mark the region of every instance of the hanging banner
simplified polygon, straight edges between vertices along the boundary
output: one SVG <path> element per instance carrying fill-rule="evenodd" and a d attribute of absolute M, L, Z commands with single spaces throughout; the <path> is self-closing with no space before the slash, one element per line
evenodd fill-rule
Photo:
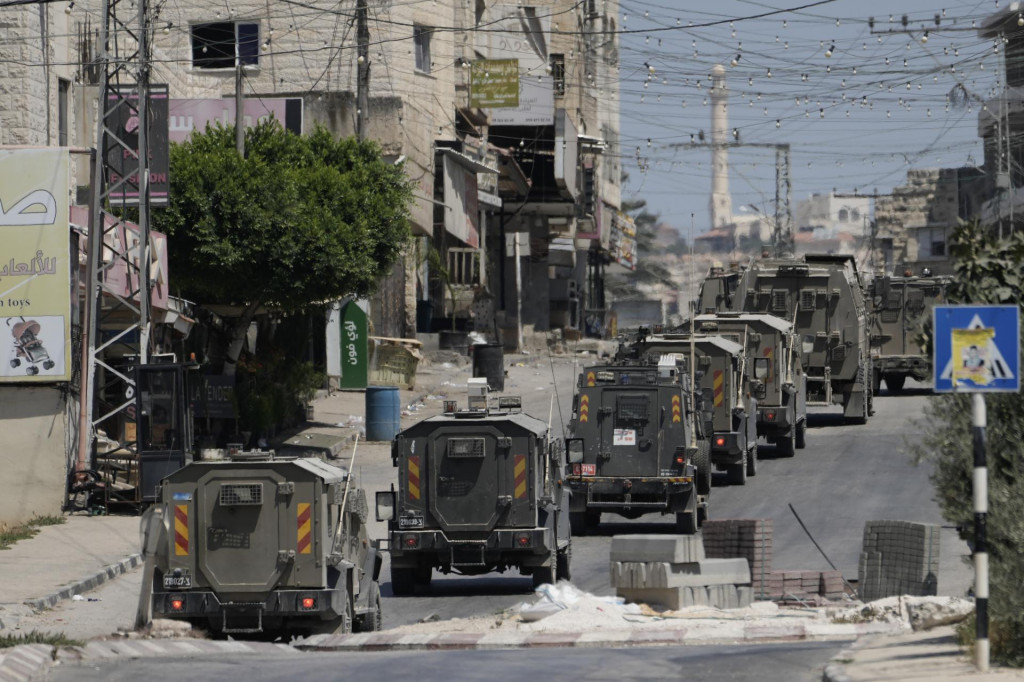
<path fill-rule="evenodd" d="M 70 312 L 71 308 L 69 218 L 70 159 L 67 148 L 0 150 L 0 382 L 49 382 L 68 381 L 70 377 Z"/>

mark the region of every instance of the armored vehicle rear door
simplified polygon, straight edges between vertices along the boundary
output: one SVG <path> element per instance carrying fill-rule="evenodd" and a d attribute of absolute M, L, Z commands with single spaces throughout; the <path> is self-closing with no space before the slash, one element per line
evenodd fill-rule
<path fill-rule="evenodd" d="M 296 562 L 321 551 L 313 542 L 314 534 L 321 529 L 307 531 L 304 545 L 298 546 L 300 523 L 288 503 L 300 499 L 309 501 L 304 508 L 310 528 L 315 524 L 317 497 L 309 487 L 314 483 L 296 484 L 295 495 L 279 496 L 279 484 L 285 484 L 285 478 L 270 468 L 254 468 L 241 476 L 237 470 L 214 469 L 199 479 L 196 506 L 203 537 L 195 537 L 192 546 L 196 554 L 197 569 L 205 575 L 210 584 L 223 593 L 268 591 L 281 582 L 283 572 L 290 569 L 290 564 L 279 560 L 279 551 L 295 550 Z M 309 575 L 310 583 L 315 584 L 320 574 L 314 568 Z"/>
<path fill-rule="evenodd" d="M 606 387 L 596 393 L 600 400 L 596 475 L 612 477 L 658 476 L 663 468 L 660 461 L 664 443 L 681 430 L 684 410 L 678 390 L 653 386 L 616 386 Z M 658 395 L 662 393 L 675 393 L 677 406 L 662 405 Z M 675 427 L 670 434 L 669 427 Z"/>
<path fill-rule="evenodd" d="M 534 502 L 534 437 L 517 428 L 512 432 L 516 435 L 506 435 L 494 424 L 479 423 L 470 428 L 455 426 L 440 428 L 429 439 L 429 471 L 427 475 L 430 510 L 439 526 L 447 531 L 490 531 L 498 524 L 505 526 L 534 526 L 536 521 L 536 508 Z"/>

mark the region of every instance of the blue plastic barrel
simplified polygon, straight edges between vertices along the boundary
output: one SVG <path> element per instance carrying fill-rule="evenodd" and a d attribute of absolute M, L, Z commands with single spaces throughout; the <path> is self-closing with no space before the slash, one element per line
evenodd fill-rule
<path fill-rule="evenodd" d="M 400 430 L 400 396 L 398 387 L 380 386 L 369 386 L 366 390 L 366 441 L 392 441 Z"/>

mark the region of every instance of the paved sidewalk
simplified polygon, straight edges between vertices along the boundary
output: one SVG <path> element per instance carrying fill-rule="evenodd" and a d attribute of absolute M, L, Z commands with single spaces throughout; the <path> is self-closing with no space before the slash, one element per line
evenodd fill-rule
<path fill-rule="evenodd" d="M 987 674 L 979 672 L 967 652 L 958 647 L 952 625 L 926 631 L 884 636 L 871 636 L 862 638 L 837 656 L 826 669 L 823 678 L 824 682 L 873 682 L 877 681 L 910 682 L 952 682 L 965 679 L 1003 682 L 1024 680 L 1024 670 L 993 667 Z"/>

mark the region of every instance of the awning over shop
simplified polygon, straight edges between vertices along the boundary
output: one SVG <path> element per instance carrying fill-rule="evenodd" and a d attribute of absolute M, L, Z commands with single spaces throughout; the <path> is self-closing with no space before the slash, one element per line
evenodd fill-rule
<path fill-rule="evenodd" d="M 477 173 L 489 173 L 498 174 L 498 169 L 491 167 L 455 150 L 443 149 L 444 191 L 444 225 L 447 232 L 471 247 L 479 247 L 479 213 Z"/>

